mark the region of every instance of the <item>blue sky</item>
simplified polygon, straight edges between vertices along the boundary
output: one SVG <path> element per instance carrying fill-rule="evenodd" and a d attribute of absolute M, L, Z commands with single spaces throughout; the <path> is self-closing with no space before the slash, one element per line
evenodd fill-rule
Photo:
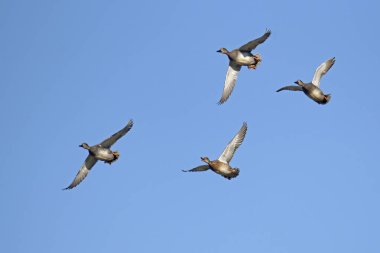
<path fill-rule="evenodd" d="M 0 2 L 0 79 L 1 133 L 0 200 L 0 252 L 189 252 L 206 253 L 215 252 L 316 253 L 357 252 L 376 253 L 380 251 L 379 156 L 380 102 L 378 98 L 379 36 L 379 2 L 371 1 L 155 1 L 4 1 Z M 215 52 L 221 47 L 233 49 L 263 34 L 268 27 L 273 32 L 270 38 L 255 50 L 263 56 L 263 63 L 255 70 L 242 69 L 232 96 L 224 105 L 218 106 L 227 67 L 227 58 Z M 83 142 L 96 144 L 123 127 L 131 117 L 135 122 L 133 129 L 112 148 L 121 152 L 121 158 L 111 166 L 99 162 L 83 183 L 71 191 L 62 191 L 73 179 L 87 154 L 78 145 Z M 190 169 L 201 164 L 200 156 L 218 157 L 228 142 L 239 129 L 243 121 L 248 122 L 248 133 L 231 164 L 240 168 L 240 176 L 229 181 L 211 172 L 182 174 L 181 169 Z M 275 93 L 276 89 L 300 79 L 310 81 L 317 65 L 334 56 L 337 62 L 321 81 L 321 89 L 333 95 L 330 103 L 324 106 L 316 104 L 301 93 Z"/>

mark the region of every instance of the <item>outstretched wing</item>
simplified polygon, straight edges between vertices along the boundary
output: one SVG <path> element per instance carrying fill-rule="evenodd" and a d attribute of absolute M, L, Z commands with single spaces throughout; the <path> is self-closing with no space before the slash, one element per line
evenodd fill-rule
<path fill-rule="evenodd" d="M 217 103 L 219 104 L 223 104 L 228 99 L 232 92 L 235 86 L 238 74 L 241 68 L 241 66 L 231 61 L 230 60 L 225 80 L 223 92 L 219 102 Z"/>
<path fill-rule="evenodd" d="M 210 168 L 209 165 L 202 165 L 200 166 L 199 166 L 190 170 L 181 170 L 184 172 L 199 172 L 208 170 Z"/>
<path fill-rule="evenodd" d="M 239 48 L 240 51 L 245 52 L 250 52 L 255 49 L 258 45 L 266 41 L 266 40 L 271 34 L 271 30 L 266 30 L 265 34 L 262 36 L 256 39 L 251 41 L 244 45 Z"/>
<path fill-rule="evenodd" d="M 320 83 L 320 78 L 321 80 L 322 76 L 326 74 L 330 68 L 334 65 L 335 61 L 335 57 L 334 57 L 330 59 L 321 64 L 316 70 L 313 78 L 312 82 L 315 86 L 319 87 Z"/>
<path fill-rule="evenodd" d="M 283 90 L 299 91 L 302 91 L 302 87 L 298 86 L 287 86 L 283 87 L 277 90 L 276 92 L 279 92 Z"/>
<path fill-rule="evenodd" d="M 72 183 L 66 188 L 63 190 L 71 189 L 75 187 L 83 181 L 93 166 L 96 164 L 97 160 L 94 156 L 90 155 L 88 155 L 84 163 L 81 167 Z"/>
<path fill-rule="evenodd" d="M 225 163 L 229 163 L 231 160 L 234 154 L 237 149 L 242 143 L 245 137 L 247 130 L 247 123 L 245 122 L 244 121 L 243 125 L 239 131 L 234 137 L 228 144 L 225 149 L 221 155 L 218 159 L 220 161 Z"/>
<path fill-rule="evenodd" d="M 122 129 L 116 133 L 114 134 L 110 137 L 99 144 L 100 145 L 105 148 L 110 148 L 116 141 L 122 137 L 132 128 L 133 124 L 133 120 L 129 120 L 128 124 Z"/>

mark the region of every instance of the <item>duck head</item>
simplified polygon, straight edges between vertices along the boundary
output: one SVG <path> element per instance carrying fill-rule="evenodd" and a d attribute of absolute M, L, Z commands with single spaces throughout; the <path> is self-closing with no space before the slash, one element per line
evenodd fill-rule
<path fill-rule="evenodd" d="M 225 48 L 220 48 L 217 52 L 224 54 L 228 54 L 230 52 Z"/>
<path fill-rule="evenodd" d="M 209 158 L 207 157 L 201 157 L 201 160 L 206 163 L 209 164 L 210 162 Z"/>
<path fill-rule="evenodd" d="M 83 143 L 80 145 L 78 146 L 88 150 L 90 149 L 90 147 L 87 143 Z"/>
<path fill-rule="evenodd" d="M 298 80 L 294 82 L 296 84 L 300 86 L 303 86 L 304 83 L 300 80 Z"/>

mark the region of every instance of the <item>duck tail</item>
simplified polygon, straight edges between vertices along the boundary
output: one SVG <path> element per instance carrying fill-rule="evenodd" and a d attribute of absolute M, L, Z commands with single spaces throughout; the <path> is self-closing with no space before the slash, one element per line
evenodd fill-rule
<path fill-rule="evenodd" d="M 118 151 L 114 151 L 113 154 L 113 155 L 115 159 L 115 160 L 119 158 L 120 154 Z"/>
<path fill-rule="evenodd" d="M 262 62 L 262 56 L 259 54 L 255 54 L 255 57 L 258 65 L 260 62 Z"/>

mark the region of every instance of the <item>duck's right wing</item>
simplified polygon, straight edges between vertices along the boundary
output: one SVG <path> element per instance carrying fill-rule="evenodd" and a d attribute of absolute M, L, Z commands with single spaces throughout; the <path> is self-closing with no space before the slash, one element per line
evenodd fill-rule
<path fill-rule="evenodd" d="M 64 190 L 71 189 L 75 187 L 83 181 L 93 166 L 96 164 L 97 160 L 94 156 L 90 155 L 89 154 L 84 163 L 81 167 L 72 183 L 66 188 L 62 190 Z"/>
<path fill-rule="evenodd" d="M 266 30 L 265 34 L 258 38 L 247 43 L 239 48 L 240 51 L 246 52 L 250 52 L 254 49 L 260 44 L 261 44 L 266 41 L 266 40 L 271 34 L 271 30 Z"/>
<path fill-rule="evenodd" d="M 232 61 L 230 61 L 229 64 L 224 85 L 223 93 L 218 104 L 223 104 L 228 99 L 232 92 L 235 86 L 238 74 L 242 66 L 238 65 Z"/>
<path fill-rule="evenodd" d="M 105 140 L 98 145 L 100 145 L 105 148 L 110 148 L 116 141 L 122 137 L 127 133 L 129 132 L 129 131 L 133 126 L 133 120 L 129 120 L 128 124 L 122 129 Z"/>
<path fill-rule="evenodd" d="M 298 86 L 287 86 L 283 87 L 277 90 L 276 92 L 279 92 L 283 90 L 299 91 L 302 91 L 302 87 Z"/>
<path fill-rule="evenodd" d="M 244 121 L 243 125 L 239 131 L 234 137 L 228 144 L 225 149 L 221 155 L 218 159 L 220 161 L 225 163 L 229 163 L 231 160 L 234 154 L 238 148 L 242 143 L 245 137 L 247 130 L 247 123 L 245 122 Z"/>
<path fill-rule="evenodd" d="M 205 171 L 209 169 L 210 169 L 209 165 L 203 165 L 199 166 L 190 170 L 181 170 L 184 172 L 198 172 Z"/>
<path fill-rule="evenodd" d="M 334 64 L 335 62 L 335 57 L 332 58 L 324 62 L 316 69 L 312 82 L 315 86 L 319 87 L 320 81 L 320 80 L 324 74 L 325 75 Z"/>

